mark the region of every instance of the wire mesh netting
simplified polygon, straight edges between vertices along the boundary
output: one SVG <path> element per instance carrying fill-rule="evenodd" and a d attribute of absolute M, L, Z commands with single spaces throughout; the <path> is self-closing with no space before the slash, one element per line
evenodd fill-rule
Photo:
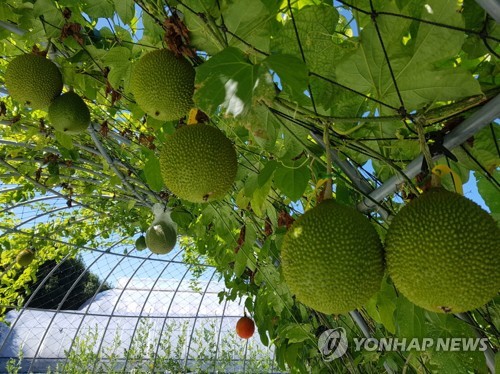
<path fill-rule="evenodd" d="M 495 353 L 499 349 L 498 297 L 479 309 L 459 314 L 440 314 L 422 310 L 400 295 L 386 276 L 378 294 L 357 310 L 337 316 L 317 312 L 297 301 L 284 280 L 280 265 L 280 251 L 285 233 L 297 217 L 328 196 L 329 186 L 338 201 L 364 212 L 382 238 L 401 207 L 430 187 L 433 166 L 453 172 L 440 178 L 445 189 L 463 192 L 498 219 L 500 149 L 498 145 L 500 29 L 493 9 L 490 14 L 474 1 L 325 1 L 215 0 L 189 1 L 123 0 L 106 1 L 38 0 L 31 2 L 8 0 L 0 5 L 1 58 L 0 63 L 0 315 L 0 372 L 309 372 L 494 372 Z M 231 190 L 224 199 L 198 204 L 179 199 L 164 185 L 158 160 L 163 144 L 179 127 L 196 122 L 209 123 L 223 131 L 237 150 L 238 172 Z M 15 56 L 30 52 L 46 54 L 60 69 L 66 89 L 79 93 L 92 113 L 89 129 L 75 136 L 54 130 L 45 110 L 33 109 L 13 99 L 5 86 L 5 71 Z M 179 121 L 163 121 L 144 113 L 131 92 L 130 81 L 136 62 L 147 53 L 165 47 L 187 58 L 196 69 L 195 109 Z M 461 352 L 358 351 L 353 345 L 342 357 L 326 358 L 317 343 L 322 332 L 341 327 L 352 337 L 486 337 L 486 349 Z M 161 204 L 177 227 L 177 245 L 169 254 L 158 255 L 136 244 L 154 222 L 153 208 Z M 235 333 L 236 322 L 248 313 L 257 323 L 255 335 L 246 341 Z M 34 252 L 33 261 L 21 267 L 18 256 L 25 251 Z"/>

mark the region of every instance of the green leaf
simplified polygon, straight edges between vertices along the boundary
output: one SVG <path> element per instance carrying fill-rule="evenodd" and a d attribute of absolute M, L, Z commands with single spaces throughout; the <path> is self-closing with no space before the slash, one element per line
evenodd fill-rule
<path fill-rule="evenodd" d="M 455 57 L 460 51 L 463 41 L 462 35 L 452 30 L 424 23 L 413 23 L 409 20 L 393 17 L 378 17 L 377 22 L 398 87 L 407 110 L 417 109 L 424 105 L 432 105 L 438 101 L 451 100 L 481 94 L 479 84 L 470 73 L 459 67 L 438 67 L 438 63 Z M 337 66 L 336 75 L 339 82 L 365 94 L 371 94 L 376 98 L 396 107 L 401 106 L 375 26 L 371 22 L 362 30 L 357 51 Z M 418 10 L 422 18 L 434 22 L 443 23 L 458 27 L 463 27 L 463 20 L 456 10 L 454 1 L 434 0 L 419 4 Z M 399 10 L 393 1 L 385 1 L 380 10 L 399 13 Z M 402 14 L 409 14 L 410 2 L 408 7 L 402 10 Z M 405 45 L 404 39 L 410 37 Z"/>
<path fill-rule="evenodd" d="M 258 179 L 258 184 L 261 188 L 262 187 L 267 183 L 272 176 L 278 165 L 278 162 L 274 160 L 269 160 L 265 165 L 263 169 L 259 172 Z"/>
<path fill-rule="evenodd" d="M 199 50 L 214 55 L 221 51 L 224 47 L 224 40 L 222 32 L 213 24 L 213 19 L 219 15 L 211 14 L 210 10 L 217 9 L 216 13 L 219 13 L 215 0 L 188 0 L 181 3 L 180 6 L 180 10 L 183 11 L 184 17 L 184 22 L 189 30 L 189 33 L 191 44 Z M 206 17 L 200 17 L 200 14 L 205 14 L 208 12 L 211 15 Z"/>
<path fill-rule="evenodd" d="M 103 61 L 110 69 L 108 76 L 108 80 L 113 88 L 118 89 L 123 85 L 125 90 L 128 91 L 128 86 L 132 70 L 131 64 L 130 60 L 131 52 L 128 48 L 116 46 L 109 50 L 102 58 Z"/>
<path fill-rule="evenodd" d="M 270 29 L 271 23 L 275 17 L 275 14 L 271 14 L 269 10 L 261 0 L 237 0 L 232 3 L 224 13 L 224 20 L 227 28 L 232 31 L 227 36 L 229 45 L 239 48 L 245 51 L 252 51 L 249 45 L 265 52 L 269 51 L 270 35 Z M 238 35 L 235 37 L 231 34 Z"/>
<path fill-rule="evenodd" d="M 301 324 L 291 324 L 287 325 L 282 329 L 280 329 L 279 334 L 280 338 L 288 339 L 289 343 L 299 343 L 308 340 L 314 341 L 314 336 L 312 333 L 312 325 L 303 323 Z"/>
<path fill-rule="evenodd" d="M 193 218 L 193 216 L 186 210 L 182 208 L 175 208 L 171 213 L 171 218 L 178 226 L 182 228 L 187 229 Z"/>
<path fill-rule="evenodd" d="M 164 33 L 164 31 L 162 27 L 158 24 L 155 21 L 151 16 L 144 12 L 143 12 L 141 17 L 143 22 L 144 30 L 143 39 L 156 41 L 157 40 L 161 40 Z"/>
<path fill-rule="evenodd" d="M 408 338 L 421 338 L 425 337 L 426 332 L 424 310 L 412 303 L 402 295 L 399 295 L 396 305 L 396 310 L 394 315 L 397 332 L 397 337 Z"/>
<path fill-rule="evenodd" d="M 443 349 L 437 350 L 436 347 L 431 347 L 431 363 L 449 372 L 468 372 L 477 371 L 483 373 L 487 372 L 484 355 L 480 350 L 460 351 L 448 351 Z M 469 324 L 452 315 L 430 312 L 426 312 L 427 318 L 429 325 L 427 336 L 436 340 L 439 338 L 470 339 L 476 339 L 477 337 Z"/>
<path fill-rule="evenodd" d="M 153 154 L 151 154 L 146 163 L 143 170 L 146 180 L 150 188 L 154 191 L 160 191 L 164 185 L 163 180 L 161 176 L 160 169 L 160 164 L 158 158 Z"/>
<path fill-rule="evenodd" d="M 69 150 L 73 149 L 73 144 L 72 137 L 62 132 L 58 131 L 56 131 L 55 134 L 56 139 L 58 142 L 60 144 L 65 148 Z"/>
<path fill-rule="evenodd" d="M 308 184 L 310 177 L 310 173 L 309 168 L 305 165 L 299 166 L 299 160 L 295 162 L 296 167 L 290 168 L 282 165 L 277 168 L 274 176 L 275 184 L 281 191 L 293 201 L 296 201 L 301 198 Z"/>
<path fill-rule="evenodd" d="M 284 54 L 275 54 L 266 58 L 262 63 L 266 65 L 279 76 L 281 83 L 285 90 L 288 89 L 291 91 L 293 96 L 303 96 L 306 89 L 307 91 L 308 81 L 308 68 L 300 59 L 292 55 Z"/>
<path fill-rule="evenodd" d="M 114 5 L 117 13 L 121 20 L 124 24 L 129 24 L 132 20 L 135 14 L 135 4 L 133 0 L 114 0 Z"/>
<path fill-rule="evenodd" d="M 249 255 L 248 247 L 242 246 L 239 250 L 235 257 L 234 271 L 236 276 L 237 277 L 241 277 L 247 266 L 248 258 L 250 254 Z"/>
<path fill-rule="evenodd" d="M 474 172 L 475 178 L 476 176 L 478 190 L 481 196 L 484 200 L 490 211 L 492 216 L 496 221 L 500 223 L 500 199 L 498 198 L 499 194 L 499 189 L 481 173 Z M 500 180 L 500 171 L 496 170 L 492 175 L 495 180 Z"/>
<path fill-rule="evenodd" d="M 235 119 L 238 123 L 247 128 L 257 144 L 265 150 L 271 152 L 273 151 L 277 141 L 279 125 L 270 110 L 264 105 L 256 104 L 246 114 Z M 259 83 L 257 90 L 260 85 Z"/>
<path fill-rule="evenodd" d="M 374 297 L 367 303 L 366 308 L 370 316 L 378 322 L 383 324 L 386 329 L 392 334 L 396 334 L 396 327 L 394 317 L 394 312 L 396 311 L 397 299 L 397 295 L 392 284 L 386 278 L 383 282 L 380 290 L 375 297 Z"/>
<path fill-rule="evenodd" d="M 87 0 L 83 3 L 84 5 L 82 7 L 84 12 L 94 19 L 101 18 L 112 18 L 114 11 L 114 6 L 111 0 Z"/>
<path fill-rule="evenodd" d="M 251 103 L 253 89 L 256 82 L 259 67 L 251 64 L 240 50 L 233 47 L 228 47 L 218 54 L 214 56 L 197 68 L 196 81 L 198 88 L 195 93 L 194 98 L 196 105 L 206 112 L 211 113 L 221 105 L 226 108 L 227 112 L 236 116 L 244 112 Z"/>
<path fill-rule="evenodd" d="M 270 178 L 263 186 L 255 189 L 252 194 L 251 203 L 252 208 L 255 212 L 258 217 L 263 217 L 265 212 L 265 203 L 271 189 L 272 184 L 272 180 Z"/>
<path fill-rule="evenodd" d="M 328 77 L 333 78 L 335 67 L 335 61 L 338 55 L 341 50 L 338 45 L 333 42 L 333 37 L 339 18 L 338 11 L 330 4 L 321 3 L 320 5 L 307 6 L 294 13 L 294 18 L 297 29 L 296 34 L 293 22 L 289 19 L 281 29 L 273 40 L 272 45 L 272 50 L 286 54 L 291 54 L 302 60 L 302 50 L 303 51 L 307 65 L 312 72 Z M 297 38 L 297 33 L 302 47 L 301 51 Z"/>
<path fill-rule="evenodd" d="M 57 8 L 54 2 L 50 0 L 37 0 L 33 7 L 33 13 L 34 17 L 42 17 L 47 22 L 44 24 L 45 28 L 47 37 L 58 37 L 61 33 L 60 29 L 64 24 L 64 18 L 61 11 Z"/>

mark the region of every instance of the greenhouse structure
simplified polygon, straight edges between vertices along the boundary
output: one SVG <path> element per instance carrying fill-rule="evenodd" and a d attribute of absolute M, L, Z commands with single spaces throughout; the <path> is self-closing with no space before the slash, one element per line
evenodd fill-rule
<path fill-rule="evenodd" d="M 491 0 L 0 0 L 0 373 L 399 373 L 500 374 L 500 1 Z"/>

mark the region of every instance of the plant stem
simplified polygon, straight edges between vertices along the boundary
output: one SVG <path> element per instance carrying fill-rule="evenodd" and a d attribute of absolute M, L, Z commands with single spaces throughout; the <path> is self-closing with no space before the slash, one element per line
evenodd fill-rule
<path fill-rule="evenodd" d="M 425 138 L 425 132 L 424 128 L 426 121 L 424 117 L 418 115 L 413 122 L 418 135 L 419 146 L 425 160 L 427 164 L 428 170 L 431 171 L 434 166 L 434 162 L 433 162 L 431 153 L 429 147 Z"/>
<path fill-rule="evenodd" d="M 327 179 L 324 198 L 327 199 L 332 199 L 332 158 L 330 150 L 329 129 L 329 124 L 325 122 L 325 127 L 323 136 L 323 140 L 325 145 L 326 157 L 326 163 Z"/>

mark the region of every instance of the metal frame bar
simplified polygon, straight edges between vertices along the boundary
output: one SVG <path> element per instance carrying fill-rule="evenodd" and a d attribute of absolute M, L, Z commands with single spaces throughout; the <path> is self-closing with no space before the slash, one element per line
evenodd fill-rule
<path fill-rule="evenodd" d="M 132 348 L 133 342 L 141 319 L 144 315 L 144 310 L 154 289 L 166 270 L 168 269 L 172 262 L 168 260 L 166 260 L 167 263 L 158 275 L 150 289 L 145 299 L 138 316 L 134 328 L 134 330 L 130 339 L 130 343 L 128 347 L 128 351 Z M 128 355 L 125 360 L 125 361 L 122 373 L 126 373 L 126 369 L 129 361 Z M 184 252 L 178 251 L 172 259 L 174 259 L 178 256 Z M 160 342 L 161 337 L 157 338 Z M 147 319 L 150 316 L 146 316 Z"/>
<path fill-rule="evenodd" d="M 103 279 L 98 288 L 88 303 L 86 307 L 85 311 L 79 314 L 83 316 L 80 320 L 80 322 L 75 332 L 75 337 L 79 333 L 83 325 L 84 321 L 87 316 L 95 316 L 99 314 L 93 313 L 89 313 L 90 308 L 95 299 L 100 292 L 103 286 L 108 280 L 116 269 L 124 262 L 127 257 L 123 256 L 113 267 L 108 273 L 106 277 Z M 68 354 L 66 358 L 62 359 L 64 363 L 63 369 L 65 369 L 67 364 L 69 360 L 69 354 Z M 74 345 L 75 339 L 72 339 L 70 346 L 67 352 L 70 353 Z M 97 260 L 101 258 L 109 252 L 104 251 L 95 259 Z M 108 248 L 111 249 L 123 241 L 116 242 Z M 105 317 L 110 317 L 109 315 L 105 315 Z"/>
<path fill-rule="evenodd" d="M 206 293 L 214 277 L 217 272 L 215 269 L 206 285 L 205 289 L 202 294 L 201 299 L 196 312 L 196 317 L 193 322 L 193 324 L 190 335 L 184 363 L 184 370 L 187 371 L 189 358 L 189 354 L 191 349 L 191 345 L 196 328 L 196 326 L 198 319 L 198 315 L 200 312 L 201 307 L 203 303 Z"/>
<path fill-rule="evenodd" d="M 443 146 L 450 150 L 458 146 L 484 127 L 500 116 L 500 94 L 495 97 L 482 107 L 445 136 Z M 376 202 L 380 202 L 388 196 L 396 192 L 399 185 L 407 180 L 401 175 L 395 175 L 369 194 L 369 198 L 365 198 L 358 206 L 358 209 L 363 212 L 368 211 L 376 207 Z M 420 173 L 423 160 L 423 156 L 421 154 L 409 164 L 403 172 L 410 180 Z M 436 160 L 444 156 L 442 155 L 437 155 L 432 158 Z"/>
<path fill-rule="evenodd" d="M 500 23 L 500 2 L 497 0 L 476 0 L 476 1 L 480 7 L 481 6 L 497 23 Z"/>
<path fill-rule="evenodd" d="M 176 297 L 179 290 L 186 277 L 186 276 L 190 271 L 193 266 L 194 265 L 190 264 L 179 281 L 176 289 L 171 299 L 165 315 L 164 322 L 162 325 L 159 335 L 159 339 L 161 339 L 162 338 L 165 327 L 170 316 L 169 317 L 170 310 Z M 155 372 L 157 359 L 159 353 L 160 345 L 161 344 L 158 344 L 155 351 L 153 365 L 152 367 L 152 371 Z M 180 357 L 179 360 L 180 362 Z"/>
<path fill-rule="evenodd" d="M 330 152 L 333 163 L 339 167 L 347 176 L 358 189 L 365 195 L 369 195 L 374 189 L 367 179 L 363 177 L 359 170 L 348 161 L 350 160 L 342 160 L 338 153 L 334 148 L 330 148 Z M 321 135 L 311 132 L 310 131 L 310 136 L 322 147 L 326 149 L 324 142 Z M 389 216 L 389 212 L 382 207 L 377 205 L 376 210 L 381 216 L 384 220 Z"/>

